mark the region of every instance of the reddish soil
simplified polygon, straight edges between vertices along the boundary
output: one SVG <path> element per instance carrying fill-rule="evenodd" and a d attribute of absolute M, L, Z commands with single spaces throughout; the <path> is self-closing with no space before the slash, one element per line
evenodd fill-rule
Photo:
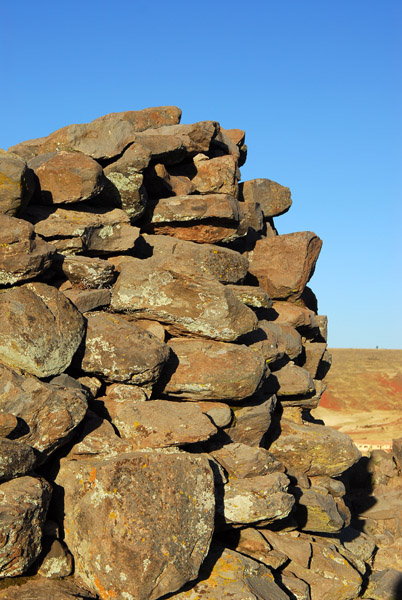
<path fill-rule="evenodd" d="M 390 448 L 392 439 L 402 436 L 402 350 L 330 349 L 333 359 L 332 366 L 325 380 L 328 387 L 321 400 L 320 406 L 312 412 L 314 417 L 322 419 L 325 423 L 349 434 L 358 446 L 363 450 L 375 447 Z"/>

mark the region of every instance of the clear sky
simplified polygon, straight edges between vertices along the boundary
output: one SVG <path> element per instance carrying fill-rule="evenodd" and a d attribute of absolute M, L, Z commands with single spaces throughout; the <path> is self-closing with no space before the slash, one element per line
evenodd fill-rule
<path fill-rule="evenodd" d="M 265 176 L 291 188 L 293 205 L 289 213 L 275 220 L 280 234 L 311 229 L 325 241 L 311 285 L 318 297 L 320 313 L 329 315 L 329 345 L 335 347 L 361 347 L 402 348 L 402 193 L 402 113 L 402 4 L 400 0 L 295 0 L 171 2 L 164 1 L 142 2 L 132 0 L 13 1 L 3 6 L 0 33 L 2 87 L 0 97 L 0 147 L 5 148 L 23 140 L 43 136 L 69 123 L 87 122 L 105 113 L 164 105 L 181 106 L 184 124 L 207 119 L 219 121 L 224 128 L 244 128 L 249 149 L 248 160 L 242 171 L 243 180 Z"/>

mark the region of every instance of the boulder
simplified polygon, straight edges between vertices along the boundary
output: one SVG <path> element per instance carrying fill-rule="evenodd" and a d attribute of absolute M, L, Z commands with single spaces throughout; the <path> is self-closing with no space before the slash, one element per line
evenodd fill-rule
<path fill-rule="evenodd" d="M 48 244 L 40 238 L 36 236 L 32 225 L 26 221 L 9 216 L 4 214 L 0 214 L 0 286 L 11 285 L 34 278 L 43 273 L 51 266 L 54 253 L 54 249 Z"/>
<path fill-rule="evenodd" d="M 260 233 L 264 231 L 264 216 L 259 204 L 255 202 L 239 202 L 239 220 L 240 218 L 239 226 L 237 230 L 237 235 L 240 237 L 246 236 L 250 229 L 257 233 Z"/>
<path fill-rule="evenodd" d="M 275 459 L 273 455 L 263 448 L 259 447 L 253 447 L 240 443 L 230 443 L 225 445 L 221 448 L 212 452 L 212 456 L 223 466 L 230 476 L 239 479 L 262 476 L 278 471 L 284 471 L 283 465 Z"/>
<path fill-rule="evenodd" d="M 93 257 L 81 256 L 59 256 L 58 265 L 64 276 L 74 285 L 78 285 L 85 288 L 94 289 L 104 288 L 113 284 L 117 276 L 117 274 L 112 264 L 105 260 Z"/>
<path fill-rule="evenodd" d="M 292 468 L 312 476 L 320 475 L 337 476 L 352 466 L 360 457 L 360 453 L 349 436 L 330 427 L 308 423 L 301 425 L 281 418 L 279 435 L 268 447 L 270 452 L 287 467 Z"/>
<path fill-rule="evenodd" d="M 80 367 L 85 372 L 103 377 L 107 381 L 124 382 L 139 385 L 154 383 L 157 379 L 169 355 L 169 348 L 154 336 L 133 322 L 129 322 L 121 316 L 110 313 L 96 312 L 87 315 L 87 328 L 85 342 Z"/>
<path fill-rule="evenodd" d="M 6 438 L 12 435 L 15 431 L 18 425 L 18 421 L 14 414 L 7 412 L 0 411 L 0 438 Z"/>
<path fill-rule="evenodd" d="M 305 359 L 303 363 L 303 368 L 309 372 L 312 378 L 316 378 L 317 374 L 319 371 L 319 367 L 324 355 L 327 346 L 326 342 L 317 342 L 306 340 L 303 345 L 304 349 Z"/>
<path fill-rule="evenodd" d="M 324 488 L 316 487 L 312 487 L 306 491 L 298 487 L 297 500 L 297 507 L 295 512 L 295 516 L 300 530 L 319 533 L 338 533 L 343 527 L 345 522 L 337 509 L 337 505 L 333 497 Z"/>
<path fill-rule="evenodd" d="M 279 389 L 275 390 L 278 397 L 309 394 L 315 391 L 313 379 L 309 372 L 305 369 L 290 362 L 277 370 L 271 376 L 275 381 Z"/>
<path fill-rule="evenodd" d="M 144 225 L 144 230 L 150 233 L 169 235 L 176 238 L 201 243 L 229 242 L 237 237 L 237 230 L 239 223 L 239 213 L 238 202 L 233 196 L 226 194 L 207 194 L 203 195 L 187 195 L 162 198 L 150 209 L 151 213 L 150 217 Z"/>
<path fill-rule="evenodd" d="M 165 107 L 148 108 L 140 111 L 128 111 L 117 113 L 112 113 L 98 118 L 87 124 L 75 124 L 66 126 L 52 133 L 48 137 L 35 140 L 29 140 L 16 145 L 9 149 L 25 159 L 41 154 L 64 150 L 82 152 L 97 160 L 109 159 L 119 155 L 136 139 L 136 133 L 146 129 L 176 124 L 180 122 L 181 112 L 177 107 L 169 106 Z"/>
<path fill-rule="evenodd" d="M 31 579 L 21 585 L 19 581 L 3 590 L 0 589 L 0 600 L 33 600 L 31 599 L 40 600 L 95 600 L 99 597 L 71 580 L 39 579 Z"/>
<path fill-rule="evenodd" d="M 190 444 L 206 440 L 216 433 L 216 428 L 211 421 L 202 411 L 200 407 L 192 403 L 184 403 L 160 400 L 142 401 L 125 401 L 113 400 L 106 397 L 103 399 L 104 405 L 114 426 L 122 439 L 128 441 L 134 450 L 145 448 L 160 448 Z"/>
<path fill-rule="evenodd" d="M 5 412 L 11 412 L 18 420 L 18 425 L 12 436 L 21 444 L 26 444 L 33 447 L 45 457 L 68 441 L 72 432 L 81 422 L 86 414 L 87 406 L 86 397 L 80 387 L 66 386 L 43 382 L 21 371 L 0 363 L 0 411 Z"/>
<path fill-rule="evenodd" d="M 99 194 L 104 186 L 104 179 L 102 167 L 94 160 L 81 152 L 69 152 L 62 151 L 38 156 L 30 161 L 29 165 L 34 171 L 39 180 L 42 203 L 47 204 L 68 204 L 88 200 Z"/>
<path fill-rule="evenodd" d="M 4 438 L 0 438 L 0 480 L 7 480 L 27 474 L 33 469 L 36 462 L 36 456 L 32 447 L 18 441 Z"/>
<path fill-rule="evenodd" d="M 222 283 L 227 284 L 240 282 L 246 277 L 249 265 L 246 257 L 231 249 L 210 244 L 198 244 L 194 242 L 181 240 L 169 236 L 143 235 L 145 242 L 152 248 L 153 256 L 160 266 L 169 269 L 174 265 L 174 270 L 191 275 L 199 276 L 200 272 L 213 277 Z M 257 295 L 259 291 L 265 294 L 260 288 L 252 288 Z"/>
<path fill-rule="evenodd" d="M 28 168 L 26 163 L 17 155 L 7 151 L 0 149 L 0 214 L 3 215 L 15 216 L 28 205 L 35 189 L 35 182 L 33 172 Z"/>
<path fill-rule="evenodd" d="M 248 306 L 256 308 L 270 308 L 272 305 L 272 301 L 266 292 L 262 288 L 255 286 L 240 285 L 236 285 L 228 284 L 228 287 L 234 294 L 239 300 Z"/>
<path fill-rule="evenodd" d="M 14 577 L 25 573 L 38 557 L 42 548 L 42 530 L 51 496 L 51 485 L 43 479 L 25 476 L 0 484 L 0 578 L 7 577 Z"/>
<path fill-rule="evenodd" d="M 254 202 L 258 202 L 261 207 L 265 218 L 268 218 L 280 215 L 288 211 L 292 203 L 290 189 L 268 179 L 255 179 L 243 182 L 240 186 L 240 197 L 245 203 Z"/>
<path fill-rule="evenodd" d="M 259 562 L 232 550 L 217 546 L 211 551 L 201 569 L 199 579 L 189 590 L 180 592 L 173 596 L 173 600 L 214 600 L 226 598 L 233 600 L 286 600 L 290 597 L 275 583 L 271 570 Z"/>
<path fill-rule="evenodd" d="M 373 572 L 370 576 L 368 585 L 362 597 L 365 598 L 369 598 L 372 600 L 397 600 L 400 596 L 402 589 L 402 571 L 390 568 L 389 568 L 379 571 Z"/>
<path fill-rule="evenodd" d="M 260 399 L 256 398 L 254 402 L 249 402 L 247 406 L 236 408 L 235 413 L 235 420 L 230 428 L 226 432 L 232 442 L 244 444 L 250 446 L 259 446 L 266 436 L 271 424 L 271 416 L 276 405 L 276 396 L 274 395 L 266 399 Z"/>
<path fill-rule="evenodd" d="M 63 291 L 63 293 L 82 314 L 102 307 L 110 306 L 111 298 L 111 291 L 107 289 L 95 289 L 85 290 L 73 288 Z"/>
<path fill-rule="evenodd" d="M 285 554 L 293 564 L 295 563 L 305 568 L 309 567 L 312 554 L 312 547 L 309 539 L 305 537 L 301 537 L 299 533 L 295 531 L 288 533 L 275 532 L 268 529 L 260 530 L 262 535 L 273 548 Z"/>
<path fill-rule="evenodd" d="M 204 154 L 199 154 L 194 159 L 194 163 L 196 172 L 195 176 L 190 179 L 195 191 L 201 194 L 227 194 L 237 198 L 238 190 L 237 181 L 240 175 L 238 171 L 236 158 L 230 155 L 210 159 Z"/>
<path fill-rule="evenodd" d="M 248 253 L 250 264 L 249 272 L 258 279 L 260 286 L 274 299 L 290 299 L 294 300 L 300 297 L 307 283 L 313 274 L 316 262 L 323 242 L 312 232 L 297 232 L 258 240 L 253 251 Z"/>
<path fill-rule="evenodd" d="M 135 313 L 137 317 L 160 321 L 169 325 L 177 331 L 198 335 L 224 341 L 233 341 L 245 333 L 254 329 L 257 322 L 256 314 L 236 299 L 232 292 L 212 278 L 186 275 L 172 269 L 159 269 L 157 259 L 138 260 L 133 258 L 124 260 L 119 278 L 113 288 L 111 306 L 117 312 Z"/>
<path fill-rule="evenodd" d="M 229 406 L 223 403 L 217 402 L 201 401 L 197 402 L 197 406 L 199 406 L 203 413 L 207 415 L 212 421 L 215 426 L 221 428 L 227 427 L 231 422 L 233 417 L 233 413 Z"/>
<path fill-rule="evenodd" d="M 46 377 L 62 373 L 69 365 L 84 335 L 84 321 L 82 316 L 79 312 L 64 295 L 55 288 L 42 283 L 30 283 L 16 288 L 12 288 L 0 294 L 0 311 L 3 316 L 0 325 L 0 359 L 11 366 L 21 368 L 30 373 L 39 377 Z"/>
<path fill-rule="evenodd" d="M 73 557 L 68 551 L 64 544 L 62 544 L 59 540 L 54 539 L 46 553 L 42 562 L 38 570 L 38 574 L 42 577 L 45 577 L 55 579 L 67 577 L 73 572 Z"/>
<path fill-rule="evenodd" d="M 290 514 L 294 504 L 294 497 L 287 493 L 289 479 L 282 473 L 277 472 L 262 476 L 239 479 L 230 479 L 228 483 L 224 485 L 222 503 L 217 505 L 217 513 L 222 516 L 227 524 L 240 524 L 261 523 L 268 524 L 286 517 Z"/>
<path fill-rule="evenodd" d="M 274 320 L 275 323 L 282 325 L 291 326 L 296 328 L 301 327 L 313 328 L 318 327 L 317 317 L 314 312 L 302 306 L 300 306 L 291 302 L 275 301 L 272 306 L 277 315 Z"/>
<path fill-rule="evenodd" d="M 179 338 L 173 338 L 167 342 L 172 351 L 172 355 L 163 374 L 161 383 L 163 387 L 157 386 L 160 392 L 170 397 L 192 400 L 212 400 L 236 402 L 250 396 L 257 390 L 265 376 L 266 370 L 265 361 L 253 351 L 242 345 L 229 344 L 210 340 Z"/>
<path fill-rule="evenodd" d="M 107 460 L 62 461 L 56 483 L 64 488 L 64 517 L 65 540 L 75 559 L 75 571 L 90 589 L 104 597 L 134 597 L 140 600 L 154 600 L 179 589 L 187 582 L 195 578 L 208 551 L 214 525 L 214 485 L 212 472 L 206 457 L 179 452 L 153 450 L 130 453 Z"/>

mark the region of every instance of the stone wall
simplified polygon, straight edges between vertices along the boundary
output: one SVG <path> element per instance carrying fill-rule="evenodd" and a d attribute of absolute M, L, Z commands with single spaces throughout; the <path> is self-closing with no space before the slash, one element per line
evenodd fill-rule
<path fill-rule="evenodd" d="M 312 231 L 279 235 L 273 220 L 291 207 L 290 189 L 266 178 L 242 182 L 239 170 L 248 154 L 243 130 L 225 130 L 212 120 L 183 126 L 176 106 L 109 114 L 88 124 L 66 126 L 44 138 L 24 142 L 0 153 L 0 447 L 0 599 L 94 598 L 123 600 L 190 599 L 327 599 L 382 598 L 382 590 L 397 586 L 397 569 L 375 568 L 376 534 L 359 526 L 346 493 L 347 475 L 361 463 L 360 454 L 349 437 L 314 420 L 309 411 L 318 405 L 331 359 L 326 349 L 327 317 L 318 314 L 316 297 L 308 287 L 323 242 Z M 398 491 L 400 463 L 391 457 L 393 489 Z"/>

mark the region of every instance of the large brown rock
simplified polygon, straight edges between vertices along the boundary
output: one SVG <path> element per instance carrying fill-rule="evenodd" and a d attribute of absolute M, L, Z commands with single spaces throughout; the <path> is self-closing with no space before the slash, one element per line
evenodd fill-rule
<path fill-rule="evenodd" d="M 59 256 L 59 267 L 65 277 L 74 285 L 86 288 L 95 289 L 106 287 L 111 285 L 115 281 L 117 274 L 112 264 L 99 258 L 83 256 Z"/>
<path fill-rule="evenodd" d="M 75 571 L 89 588 L 104 598 L 135 598 L 139 600 L 153 600 L 180 589 L 186 582 L 195 578 L 208 551 L 214 524 L 214 487 L 212 471 L 205 456 L 179 452 L 153 450 L 122 455 L 109 460 L 62 461 L 56 483 L 64 488 L 64 517 L 65 540 L 75 559 Z"/>
<path fill-rule="evenodd" d="M 267 291 L 272 299 L 284 299 L 289 298 L 296 299 L 300 297 L 307 283 L 313 274 L 316 262 L 323 242 L 313 232 L 298 232 L 258 240 L 253 251 L 248 254 L 250 265 L 249 271 L 258 279 L 260 286 Z"/>
<path fill-rule="evenodd" d="M 14 216 L 28 204 L 33 194 L 35 188 L 35 184 L 33 172 L 28 168 L 26 163 L 18 155 L 0 149 L 0 214 L 6 214 L 10 216 Z"/>
<path fill-rule="evenodd" d="M 87 373 L 98 375 L 109 381 L 124 382 L 139 385 L 154 383 L 157 379 L 169 355 L 169 348 L 154 336 L 133 322 L 129 322 L 121 316 L 109 313 L 95 312 L 87 315 L 87 327 L 84 352 L 79 366 Z"/>
<path fill-rule="evenodd" d="M 38 377 L 46 377 L 62 373 L 69 365 L 84 335 L 84 318 L 64 295 L 53 287 L 40 283 L 29 283 L 17 288 L 7 290 L 0 294 L 0 311 L 3 317 L 0 323 L 0 359 L 11 366 L 21 368 Z"/>
<path fill-rule="evenodd" d="M 195 175 L 191 180 L 196 192 L 203 194 L 217 193 L 222 194 L 228 194 L 237 198 L 238 191 L 237 180 L 239 175 L 238 171 L 236 158 L 232 156 L 225 156 L 209 159 L 205 154 L 200 154 L 194 158 L 194 163 L 196 171 Z"/>
<path fill-rule="evenodd" d="M 312 487 L 307 490 L 299 489 L 300 494 L 297 499 L 297 507 L 295 515 L 299 528 L 304 531 L 327 533 L 337 533 L 342 529 L 345 523 L 337 508 L 337 505 L 334 499 L 324 488 L 318 487 Z"/>
<path fill-rule="evenodd" d="M 295 501 L 293 496 L 287 493 L 289 481 L 285 474 L 277 472 L 262 476 L 239 479 L 230 479 L 228 483 L 224 485 L 222 503 L 217 505 L 217 511 L 224 519 L 227 524 L 239 524 L 262 523 L 267 524 L 285 518 L 290 514 Z"/>
<path fill-rule="evenodd" d="M 314 383 L 311 374 L 305 369 L 294 364 L 294 363 L 290 362 L 272 374 L 272 378 L 275 379 L 279 388 L 276 392 L 277 397 L 308 394 L 315 391 Z"/>
<path fill-rule="evenodd" d="M 112 210 L 98 209 L 81 203 L 80 210 L 74 210 L 52 207 L 31 207 L 24 213 L 24 217 L 33 223 L 36 232 L 54 245 L 56 249 L 62 253 L 75 253 L 85 251 L 100 255 L 112 252 L 123 252 L 132 249 L 139 235 L 139 229 L 131 226 L 129 218 L 123 210 L 116 208 Z"/>
<path fill-rule="evenodd" d="M 0 600 L 69 600 L 96 600 L 98 596 L 87 590 L 73 581 L 69 580 L 41 579 L 31 579 L 21 585 L 18 579 L 14 585 L 10 585 L 5 589 L 0 591 Z"/>
<path fill-rule="evenodd" d="M 271 423 L 271 417 L 276 405 L 276 396 L 274 395 L 266 399 L 261 400 L 257 397 L 255 401 L 247 403 L 244 407 L 236 409 L 235 414 L 236 419 L 226 433 L 233 442 L 242 443 L 251 446 L 259 446 L 267 433 Z"/>
<path fill-rule="evenodd" d="M 42 548 L 42 531 L 51 495 L 51 485 L 43 479 L 25 476 L 0 484 L 0 578 L 7 577 L 13 577 L 23 574 L 39 556 Z"/>
<path fill-rule="evenodd" d="M 0 214 L 0 286 L 12 285 L 19 282 L 28 280 L 36 277 L 44 272 L 51 266 L 54 253 L 54 249 L 39 237 L 35 236 L 34 228 L 30 223 L 4 214 Z"/>
<path fill-rule="evenodd" d="M 225 598 L 232 600 L 286 600 L 290 597 L 275 583 L 271 570 L 260 562 L 234 551 L 217 546 L 211 551 L 201 569 L 199 578 L 193 587 L 189 590 L 180 592 L 172 596 L 172 600 L 220 600 Z"/>
<path fill-rule="evenodd" d="M 266 370 L 265 361 L 259 356 L 245 346 L 225 343 L 210 340 L 179 338 L 174 338 L 167 342 L 173 353 L 162 376 L 162 387 L 158 388 L 162 393 L 171 397 L 192 400 L 204 400 L 239 401 L 253 394 L 258 388 L 265 376 Z"/>
<path fill-rule="evenodd" d="M 263 476 L 276 471 L 284 471 L 283 465 L 273 457 L 274 456 L 265 449 L 260 447 L 253 447 L 240 443 L 230 443 L 225 445 L 221 448 L 212 452 L 213 457 L 223 466 L 230 476 L 239 479 L 252 477 Z"/>
<path fill-rule="evenodd" d="M 62 151 L 39 156 L 30 161 L 29 165 L 34 171 L 39 180 L 42 200 L 45 204 L 68 204 L 87 200 L 99 194 L 104 186 L 104 180 L 102 168 L 95 160 L 80 152 L 68 152 Z"/>
<path fill-rule="evenodd" d="M 0 411 L 13 413 L 19 419 L 19 426 L 13 433 L 13 437 L 18 437 L 18 441 L 31 446 L 46 456 L 51 452 L 64 444 L 69 438 L 71 433 L 84 418 L 87 407 L 86 398 L 80 387 L 66 386 L 43 382 L 34 377 L 0 363 Z"/>
<path fill-rule="evenodd" d="M 29 473 L 33 468 L 36 462 L 36 456 L 32 448 L 26 444 L 16 441 L 10 439 L 0 438 L 0 480 L 5 480 L 14 478 Z"/>
<path fill-rule="evenodd" d="M 121 264 L 121 273 L 113 289 L 111 305 L 115 311 L 133 313 L 138 317 L 161 321 L 174 327 L 176 331 L 190 333 L 225 341 L 233 341 L 245 333 L 255 328 L 258 319 L 252 311 L 236 299 L 232 292 L 211 277 L 197 277 L 188 275 L 174 269 L 159 269 L 157 259 L 138 260 L 129 257 Z"/>
<path fill-rule="evenodd" d="M 240 195 L 241 199 L 248 203 L 253 201 L 259 203 L 265 217 L 268 218 L 280 215 L 288 211 L 292 203 L 290 189 L 268 179 L 255 179 L 243 182 L 240 186 Z"/>
<path fill-rule="evenodd" d="M 122 439 L 129 441 L 134 451 L 143 448 L 159 448 L 189 444 L 205 440 L 215 434 L 217 430 L 210 420 L 196 404 L 157 400 L 133 402 L 127 401 L 111 400 L 106 397 L 102 399 L 110 418 Z"/>
<path fill-rule="evenodd" d="M 135 139 L 136 133 L 146 129 L 176 124 L 180 122 L 181 112 L 177 107 L 168 106 L 164 107 L 148 108 L 141 111 L 127 111 L 119 113 L 112 113 L 98 118 L 87 124 L 75 124 L 64 127 L 52 133 L 47 137 L 23 142 L 8 149 L 26 159 L 41 154 L 64 150 L 71 151 L 78 151 L 88 155 L 95 159 L 110 159 L 122 153 Z"/>
<path fill-rule="evenodd" d="M 202 243 L 228 242 L 236 238 L 238 225 L 240 220 L 238 202 L 233 196 L 226 194 L 206 194 L 204 195 L 193 195 L 175 196 L 167 198 L 161 198 L 151 210 L 152 214 L 144 229 L 151 233 L 169 235 L 180 239 Z"/>
<path fill-rule="evenodd" d="M 198 244 L 194 242 L 181 240 L 169 236 L 151 235 L 143 235 L 144 240 L 152 249 L 154 258 L 158 260 L 158 264 L 168 269 L 174 265 L 174 269 L 184 273 L 199 276 L 200 272 L 212 276 L 222 283 L 236 283 L 244 279 L 247 274 L 249 264 L 247 258 L 234 250 L 210 244 Z M 259 288 L 252 288 L 258 293 Z M 251 287 L 248 294 L 251 295 Z"/>
<path fill-rule="evenodd" d="M 338 476 L 354 464 L 360 457 L 360 453 L 349 436 L 330 427 L 310 423 L 298 424 L 281 418 L 279 435 L 268 448 L 271 453 L 288 467 L 312 476 L 319 475 Z"/>

